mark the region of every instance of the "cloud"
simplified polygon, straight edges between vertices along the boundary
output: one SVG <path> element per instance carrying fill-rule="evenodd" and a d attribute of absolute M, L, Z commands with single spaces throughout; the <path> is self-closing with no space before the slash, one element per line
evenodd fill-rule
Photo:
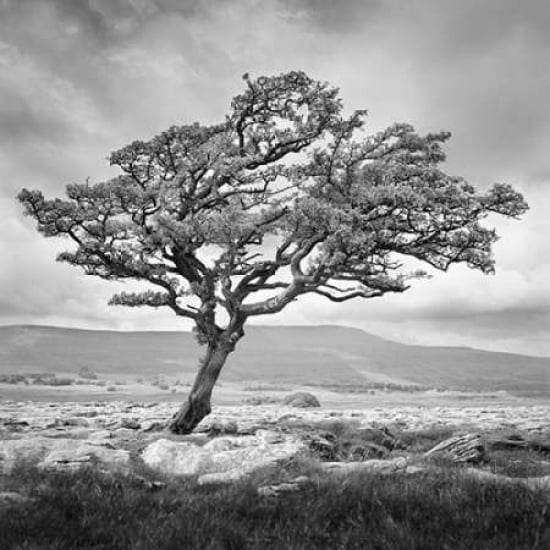
<path fill-rule="evenodd" d="M 305 298 L 280 315 L 260 322 L 334 322 L 357 325 L 388 336 L 428 343 L 466 343 L 550 354 L 549 324 L 550 190 L 550 112 L 547 108 L 550 7 L 545 0 L 488 2 L 439 0 L 349 0 L 343 3 L 326 0 L 240 0 L 235 2 L 187 0 L 0 0 L 0 226 L 0 253 L 4 261 L 0 277 L 0 323 L 12 320 L 118 327 L 171 327 L 176 319 L 169 313 L 106 308 L 113 285 L 81 275 L 77 270 L 52 261 L 61 244 L 41 238 L 13 200 L 20 187 L 41 188 L 49 195 L 60 195 L 68 182 L 85 180 L 100 181 L 114 174 L 105 159 L 109 152 L 135 139 L 148 139 L 171 124 L 222 121 L 233 95 L 242 89 L 242 73 L 269 74 L 297 68 L 340 86 L 346 109 L 369 108 L 368 129 L 373 132 L 399 119 L 415 124 L 420 131 L 451 130 L 446 169 L 484 188 L 494 181 L 507 181 L 520 187 L 533 208 L 522 221 L 492 220 L 502 238 L 496 246 L 497 274 L 492 278 L 458 267 L 429 281 L 416 283 L 407 294 L 340 306 Z"/>

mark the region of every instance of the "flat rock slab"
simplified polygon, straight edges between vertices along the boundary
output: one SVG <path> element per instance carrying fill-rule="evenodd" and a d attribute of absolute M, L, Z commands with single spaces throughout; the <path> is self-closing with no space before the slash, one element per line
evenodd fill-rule
<path fill-rule="evenodd" d="M 129 462 L 130 456 L 128 451 L 113 448 L 111 442 L 100 440 L 84 440 L 36 437 L 30 438 L 7 440 L 2 441 L 0 448 L 0 471 L 8 474 L 19 461 L 37 462 L 40 468 L 75 468 L 91 462 L 97 462 L 109 466 L 119 466 Z"/>
<path fill-rule="evenodd" d="M 362 472 L 385 475 L 397 473 L 405 473 L 407 470 L 407 459 L 404 457 L 398 457 L 393 459 L 385 460 L 379 459 L 367 460 L 363 462 L 326 462 L 322 463 L 322 468 L 327 472 L 339 475 L 345 475 L 357 472 Z"/>
<path fill-rule="evenodd" d="M 271 435 L 264 432 L 260 436 L 222 437 L 214 439 L 202 446 L 189 442 L 179 442 L 166 439 L 160 439 L 146 447 L 142 454 L 142 459 L 148 466 L 165 473 L 176 475 L 200 475 L 199 483 L 210 483 L 232 481 L 242 478 L 258 468 L 272 465 L 281 460 L 290 459 L 306 449 L 305 444 L 297 438 L 289 436 Z"/>

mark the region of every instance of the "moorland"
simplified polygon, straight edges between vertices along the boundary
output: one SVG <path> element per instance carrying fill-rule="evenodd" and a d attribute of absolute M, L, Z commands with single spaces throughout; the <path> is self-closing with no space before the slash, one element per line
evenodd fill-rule
<path fill-rule="evenodd" d="M 251 327 L 241 347 L 230 360 L 215 391 L 212 412 L 190 436 L 176 436 L 165 430 L 168 421 L 191 386 L 199 350 L 190 333 L 132 333 L 21 326 L 0 328 L 0 548 L 91 548 L 310 549 L 322 548 L 393 549 L 550 548 L 550 359 L 458 348 L 407 346 L 344 327 Z M 309 399 L 287 399 L 305 392 L 319 400 Z"/>

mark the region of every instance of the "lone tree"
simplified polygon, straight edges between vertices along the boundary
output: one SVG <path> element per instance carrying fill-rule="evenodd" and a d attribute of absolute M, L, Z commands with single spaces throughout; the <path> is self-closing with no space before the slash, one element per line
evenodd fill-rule
<path fill-rule="evenodd" d="M 338 89 L 295 71 L 275 76 L 244 79 L 245 91 L 233 98 L 226 120 L 214 126 L 192 125 L 174 126 L 148 141 L 136 141 L 110 155 L 110 163 L 121 168 L 121 175 L 102 183 L 67 185 L 67 199 L 46 200 L 40 191 L 22 190 L 18 197 L 45 237 L 68 236 L 77 244 L 73 250 L 59 254 L 58 260 L 82 267 L 85 273 L 109 280 L 136 280 L 148 283 L 143 292 L 114 294 L 109 304 L 133 307 L 170 307 L 177 315 L 193 320 L 198 341 L 207 347 L 190 394 L 170 424 L 175 433 L 190 433 L 210 411 L 211 392 L 226 360 L 244 334 L 244 324 L 252 317 L 277 313 L 303 294 L 313 294 L 337 302 L 407 291 L 410 280 L 427 275 L 420 271 L 410 272 L 400 263 L 408 256 L 444 271 L 453 263 L 464 263 L 487 274 L 493 271 L 492 245 L 497 239 L 495 231 L 480 224 L 492 212 L 515 218 L 528 209 L 523 197 L 508 185 L 498 184 L 482 195 L 461 178 L 448 175 L 438 167 L 445 158 L 441 145 L 451 136 L 447 131 L 419 136 L 409 124 L 396 124 L 370 137 L 363 132 L 364 110 L 344 117 Z"/>

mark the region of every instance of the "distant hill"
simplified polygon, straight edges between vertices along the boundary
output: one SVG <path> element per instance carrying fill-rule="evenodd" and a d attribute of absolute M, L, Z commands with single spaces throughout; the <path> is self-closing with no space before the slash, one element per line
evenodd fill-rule
<path fill-rule="evenodd" d="M 456 347 L 433 347 L 405 345 L 374 336 L 358 329 L 336 326 L 251 326 L 246 329 L 247 336 L 242 340 L 223 371 L 222 378 L 228 381 L 252 381 L 330 384 L 364 384 L 368 382 L 381 382 L 482 390 L 505 390 L 520 395 L 550 395 L 550 359 Z M 0 326 L 0 373 L 51 372 L 76 374 L 82 366 L 87 366 L 98 373 L 147 376 L 156 374 L 192 376 L 201 350 L 190 332 L 142 332 L 96 331 L 38 326 Z"/>

